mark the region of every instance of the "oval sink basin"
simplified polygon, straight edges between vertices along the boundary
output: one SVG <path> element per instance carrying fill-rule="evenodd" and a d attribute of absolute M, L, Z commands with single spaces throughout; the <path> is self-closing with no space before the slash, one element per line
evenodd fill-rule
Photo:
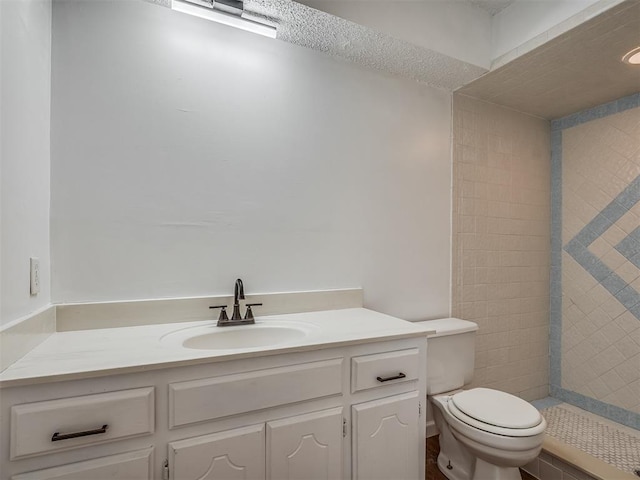
<path fill-rule="evenodd" d="M 183 342 L 183 346 L 187 348 L 200 349 L 227 349 L 252 348 L 279 344 L 303 338 L 307 335 L 304 331 L 286 327 L 269 327 L 262 326 L 241 330 L 227 330 L 199 335 L 189 338 Z"/>
<path fill-rule="evenodd" d="M 219 327 L 212 325 L 185 328 L 165 335 L 161 340 L 165 343 L 179 344 L 186 348 L 208 350 L 251 349 L 261 347 L 266 347 L 298 342 L 306 337 L 314 330 L 313 325 L 298 324 L 291 322 L 259 322 L 254 325 L 248 325 L 229 327 Z"/>

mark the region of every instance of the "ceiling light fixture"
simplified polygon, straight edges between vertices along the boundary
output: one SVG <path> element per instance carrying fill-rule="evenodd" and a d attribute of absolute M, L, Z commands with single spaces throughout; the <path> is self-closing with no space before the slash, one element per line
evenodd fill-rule
<path fill-rule="evenodd" d="M 277 29 L 273 26 L 244 18 L 244 12 L 242 9 L 242 2 L 236 1 L 212 2 L 201 2 L 193 3 L 188 1 L 178 0 L 172 0 L 171 7 L 173 10 L 188 14 L 234 27 L 247 31 L 263 35 L 272 38 L 276 38 L 277 33 Z"/>
<path fill-rule="evenodd" d="M 640 47 L 636 47 L 623 56 L 622 61 L 629 64 L 636 65 L 640 64 Z"/>

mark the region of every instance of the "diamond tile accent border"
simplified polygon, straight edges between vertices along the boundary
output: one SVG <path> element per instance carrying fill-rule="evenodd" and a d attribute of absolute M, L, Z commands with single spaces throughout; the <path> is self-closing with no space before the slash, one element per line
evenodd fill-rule
<path fill-rule="evenodd" d="M 599 213 L 595 212 L 588 224 L 563 247 L 563 197 L 562 193 L 563 179 L 563 130 L 628 110 L 640 107 L 640 92 L 551 122 L 551 251 L 549 344 L 550 356 L 550 395 L 586 410 L 633 428 L 640 429 L 640 414 L 575 392 L 562 387 L 562 349 L 563 315 L 562 262 L 563 250 L 583 268 L 600 285 L 603 292 L 613 295 L 612 301 L 620 306 L 615 308 L 628 310 L 631 317 L 640 320 L 640 282 L 634 281 L 632 287 L 618 273 L 624 276 L 610 261 L 612 255 L 602 260 L 588 248 L 595 249 L 604 233 L 640 201 L 640 175 L 636 178 L 612 201 Z M 629 271 L 640 266 L 640 254 L 637 250 L 640 245 L 640 226 L 624 237 L 620 235 L 612 246 L 612 254 L 618 255 L 619 262 L 626 262 Z"/>
<path fill-rule="evenodd" d="M 551 122 L 551 128 L 552 132 L 570 128 L 596 119 L 601 118 L 633 108 L 640 107 L 640 93 L 636 93 L 611 102 L 558 119 Z"/>
<path fill-rule="evenodd" d="M 633 231 L 614 248 L 619 252 L 638 268 L 640 268 L 640 226 Z"/>
<path fill-rule="evenodd" d="M 564 250 L 569 254 L 640 321 L 640 293 L 628 284 L 599 258 L 588 250 L 589 246 L 625 214 L 630 209 L 640 201 L 640 175 L 634 180 L 627 187 L 570 241 L 565 245 Z M 640 227 L 638 227 L 617 245 L 616 249 L 630 261 L 636 265 L 640 264 Z"/>

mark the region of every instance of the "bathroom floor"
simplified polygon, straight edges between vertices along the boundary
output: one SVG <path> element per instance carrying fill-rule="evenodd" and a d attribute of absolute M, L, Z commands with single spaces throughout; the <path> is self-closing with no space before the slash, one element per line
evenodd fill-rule
<path fill-rule="evenodd" d="M 448 480 L 439 470 L 437 466 L 437 458 L 439 451 L 439 445 L 438 436 L 435 436 L 427 438 L 426 464 L 425 475 L 425 480 Z M 536 478 L 521 470 L 522 480 L 536 480 Z"/>

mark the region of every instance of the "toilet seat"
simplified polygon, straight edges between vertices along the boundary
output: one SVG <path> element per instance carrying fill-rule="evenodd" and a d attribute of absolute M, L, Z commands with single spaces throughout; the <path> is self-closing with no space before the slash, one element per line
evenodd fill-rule
<path fill-rule="evenodd" d="M 478 388 L 460 392 L 450 396 L 447 405 L 450 413 L 459 420 L 475 428 L 502 436 L 521 437 L 534 436 L 544 431 L 546 424 L 537 409 L 527 402 L 519 398 L 501 391 L 483 388 Z"/>

